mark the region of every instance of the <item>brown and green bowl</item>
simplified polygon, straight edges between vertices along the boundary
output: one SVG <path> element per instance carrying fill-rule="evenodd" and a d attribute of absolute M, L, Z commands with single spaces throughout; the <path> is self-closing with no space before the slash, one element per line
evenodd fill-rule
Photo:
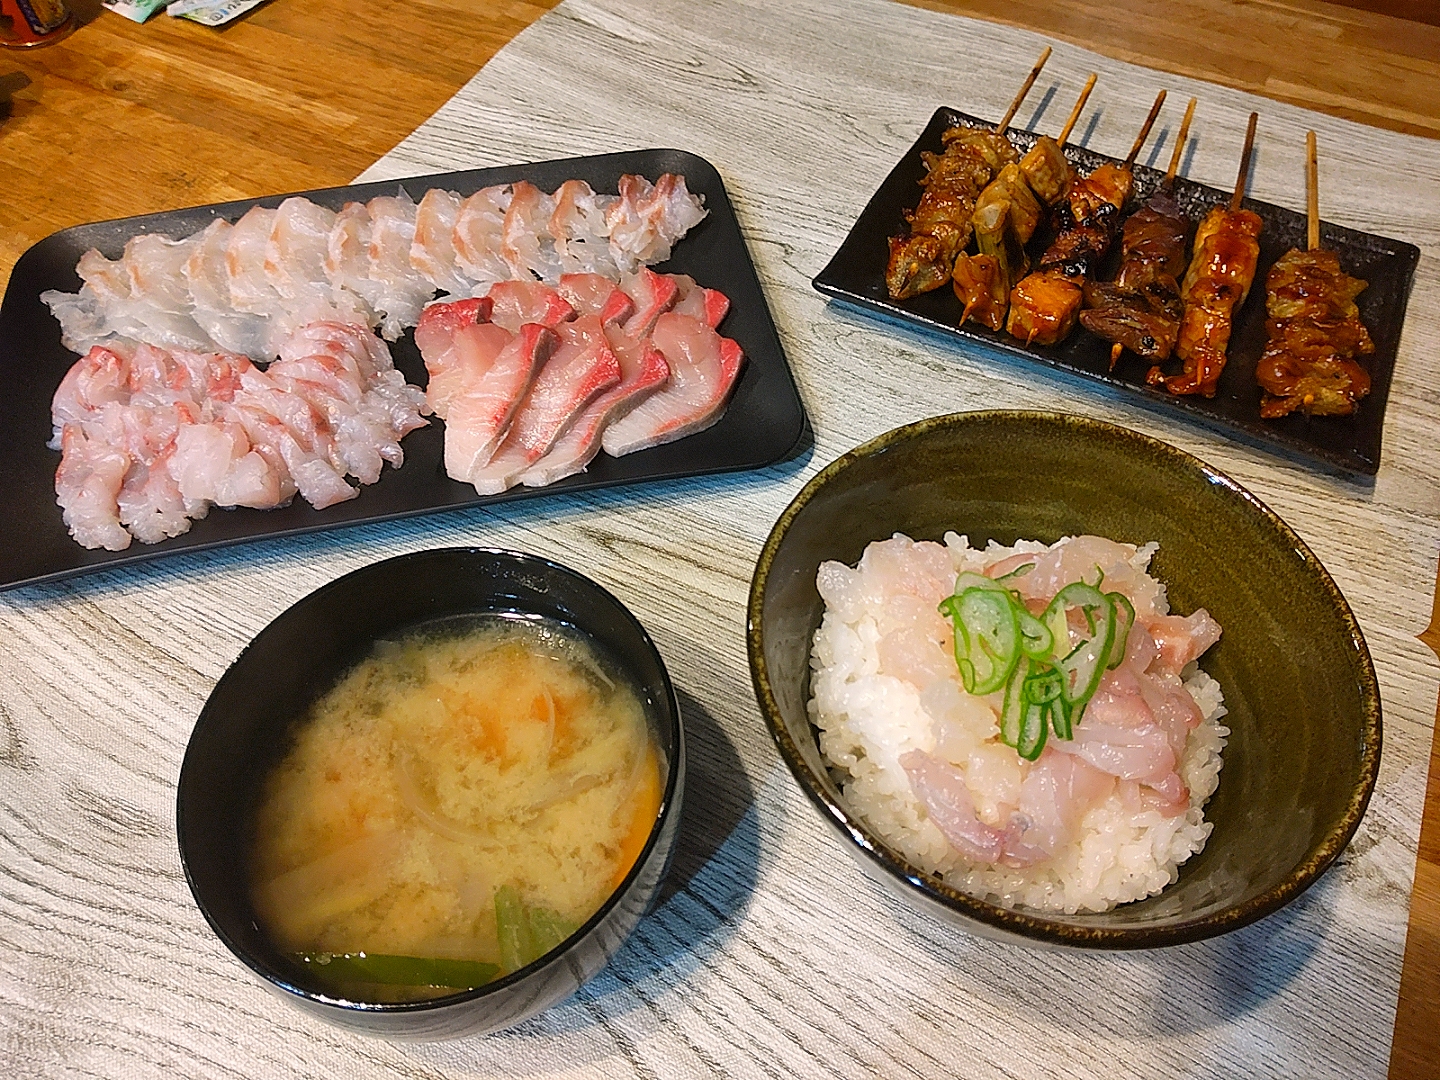
<path fill-rule="evenodd" d="M 969 931 L 1023 942 L 1095 948 L 1146 948 L 1200 940 L 1243 926 L 1277 910 L 1311 885 L 1343 850 L 1361 820 L 1375 782 L 1381 750 L 1381 706 L 1372 662 L 1356 621 L 1332 578 L 1296 534 L 1250 492 L 1189 454 L 1136 432 L 1091 419 L 1043 412 L 986 411 L 936 417 L 889 432 L 838 458 L 809 481 L 777 521 L 760 555 L 749 595 L 748 649 L 756 695 L 778 747 L 799 784 L 869 875 L 912 904 Z M 940 539 L 948 529 L 968 536 L 973 546 L 1088 533 L 1137 544 L 1159 541 L 1151 572 L 1165 582 L 1174 611 L 1206 607 L 1224 630 L 1201 664 L 1223 688 L 1231 730 L 1218 789 L 1205 808 L 1214 829 L 1205 848 L 1180 868 L 1179 880 L 1157 895 L 1100 914 L 1056 915 L 997 906 L 957 890 L 906 861 L 854 814 L 823 763 L 808 714 L 810 645 L 824 608 L 816 589 L 816 569 L 827 559 L 855 565 L 868 543 L 902 532 L 915 539 Z"/>

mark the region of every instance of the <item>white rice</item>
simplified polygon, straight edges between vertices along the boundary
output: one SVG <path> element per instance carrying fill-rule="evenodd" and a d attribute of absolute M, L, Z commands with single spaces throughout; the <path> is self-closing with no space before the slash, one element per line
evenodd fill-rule
<path fill-rule="evenodd" d="M 1218 785 L 1227 728 L 1218 722 L 1225 713 L 1220 685 L 1193 663 L 1181 674 L 1204 719 L 1190 734 L 1178 770 L 1191 795 L 1188 811 L 1168 818 L 1156 810 L 1127 809 L 1117 789 L 1083 815 L 1076 840 L 1046 861 L 1021 869 L 972 862 L 958 852 L 930 820 L 898 758 L 911 749 L 933 752 L 942 736 L 916 685 L 881 670 L 880 643 L 888 605 L 899 591 L 863 558 L 858 571 L 827 563 L 821 570 L 822 592 L 844 597 L 828 606 L 813 645 L 811 719 L 820 732 L 819 747 L 850 808 L 907 860 L 962 890 L 1003 905 L 1052 912 L 1100 911 L 1157 893 L 1178 878 L 1178 866 L 1203 848 L 1213 826 L 1204 819 L 1203 807 Z M 971 548 L 966 538 L 949 532 L 944 540 L 952 577 L 961 570 L 979 571 L 1013 554 L 1048 550 L 1046 544 L 1023 541 L 1013 547 Z M 1158 544 L 1127 546 L 1136 578 L 1128 593 L 1156 615 L 1169 612 L 1163 585 L 1144 572 Z M 1018 764 L 1018 754 L 1001 742 L 992 706 L 960 690 L 968 709 L 983 708 L 977 723 L 989 723 L 992 742 Z M 995 795 L 971 771 L 965 781 L 980 812 Z M 937 545 L 927 545 L 933 567 Z M 954 686 L 960 688 L 958 672 L 952 671 Z"/>

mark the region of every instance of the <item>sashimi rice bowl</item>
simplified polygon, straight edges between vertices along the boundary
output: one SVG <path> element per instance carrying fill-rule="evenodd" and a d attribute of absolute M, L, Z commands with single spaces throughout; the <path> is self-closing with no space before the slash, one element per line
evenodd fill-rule
<path fill-rule="evenodd" d="M 1296 899 L 1331 866 L 1360 826 L 1378 771 L 1381 743 L 1380 694 L 1366 643 L 1343 595 L 1306 543 L 1255 496 L 1201 460 L 1156 439 L 1104 422 L 1058 413 L 994 410 L 933 417 L 885 433 L 837 458 L 809 479 L 780 515 L 759 553 L 749 595 L 747 646 L 758 706 L 799 789 L 864 873 L 907 906 L 978 935 L 1014 942 L 1095 949 L 1160 947 L 1198 941 L 1248 925 Z"/>
<path fill-rule="evenodd" d="M 964 891 L 1000 904 L 1050 912 L 1100 911 L 1157 893 L 1176 879 L 1179 865 L 1203 847 L 1211 830 L 1203 808 L 1219 782 L 1225 738 L 1223 690 L 1197 663 L 1222 630 L 1204 609 L 1171 614 L 1163 584 L 1145 571 L 1157 545 L 1134 546 L 1091 535 L 976 547 L 952 531 L 940 542 L 913 540 L 902 534 L 871 543 L 855 568 L 833 560 L 820 564 L 816 583 L 826 609 L 813 643 L 810 711 L 824 759 L 853 809 L 906 859 Z"/>

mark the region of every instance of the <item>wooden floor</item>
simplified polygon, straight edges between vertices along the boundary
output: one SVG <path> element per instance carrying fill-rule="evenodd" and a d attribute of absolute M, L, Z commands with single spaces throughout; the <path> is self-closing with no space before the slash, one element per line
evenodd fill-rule
<path fill-rule="evenodd" d="M 39 50 L 0 50 L 0 288 L 24 249 L 66 225 L 193 205 L 346 183 L 432 113 L 506 42 L 559 0 L 415 0 L 402 6 L 331 0 L 275 0 L 218 32 L 162 15 L 139 27 L 99 8 L 97 0 L 69 0 L 84 25 L 67 40 Z M 1127 61 L 1210 81 L 1382 127 L 1440 139 L 1440 5 L 1433 0 L 1095 0 L 911 0 L 919 5 L 1020 26 Z M 1433 757 L 1391 1077 L 1397 1080 L 1434 1080 L 1440 1069 L 1440 757 Z M 1440 649 L 1440 603 L 1427 640 Z"/>

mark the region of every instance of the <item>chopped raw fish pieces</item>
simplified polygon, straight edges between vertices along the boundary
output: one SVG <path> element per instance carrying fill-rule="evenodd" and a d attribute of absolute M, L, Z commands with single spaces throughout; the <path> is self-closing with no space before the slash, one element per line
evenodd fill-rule
<path fill-rule="evenodd" d="M 267 508 L 289 500 L 297 491 L 318 508 L 358 495 L 345 475 L 373 484 L 386 461 L 397 467 L 404 460 L 399 440 L 424 422 L 424 391 L 405 383 L 383 343 L 364 326 L 319 322 L 299 328 L 281 347 L 281 358 L 262 371 L 243 355 L 165 350 L 150 345 L 94 347 L 69 370 L 52 400 L 55 442 L 63 454 L 56 478 L 57 498 L 73 537 L 84 546 L 121 550 L 135 538 L 150 544 L 184 532 L 213 505 Z"/>

